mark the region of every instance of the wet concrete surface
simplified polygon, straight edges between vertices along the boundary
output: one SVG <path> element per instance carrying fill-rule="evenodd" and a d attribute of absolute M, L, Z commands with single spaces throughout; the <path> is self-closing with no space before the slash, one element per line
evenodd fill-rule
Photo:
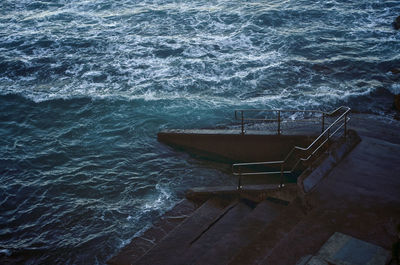
<path fill-rule="evenodd" d="M 302 257 L 310 254 L 314 255 L 334 232 L 340 232 L 380 246 L 390 251 L 392 245 L 397 239 L 396 227 L 400 222 L 400 122 L 380 119 L 369 115 L 355 115 L 352 126 L 359 134 L 362 140 L 317 186 L 312 192 L 305 197 L 305 201 L 308 206 L 309 211 L 305 218 L 284 238 L 280 241 L 272 252 L 266 253 L 264 259 L 260 264 L 295 264 Z"/>
<path fill-rule="evenodd" d="M 353 116 L 349 127 L 358 132 L 361 142 L 341 160 L 308 192 L 293 200 L 286 208 L 275 215 L 274 219 L 264 223 L 258 221 L 266 216 L 256 214 L 256 207 L 252 210 L 231 200 L 222 205 L 210 199 L 187 219 L 170 232 L 148 251 L 144 257 L 138 259 L 134 264 L 199 264 L 203 261 L 209 264 L 253 264 L 294 265 L 305 257 L 315 256 L 331 236 L 338 232 L 381 247 L 386 250 L 390 250 L 392 245 L 397 239 L 396 227 L 400 222 L 400 122 L 371 115 L 358 114 Z M 255 231 L 244 216 L 249 217 L 253 215 L 258 218 L 251 220 L 259 226 Z M 229 245 L 232 240 L 244 243 L 235 245 L 235 251 L 230 251 Z M 227 229 L 223 223 L 229 223 L 233 229 Z M 345 252 L 346 256 L 351 257 L 352 253 Z M 199 223 L 202 219 L 206 220 L 203 225 Z M 233 208 L 243 206 L 245 210 Z M 255 233 L 245 233 L 251 230 Z M 204 240 L 208 244 L 201 244 Z"/>

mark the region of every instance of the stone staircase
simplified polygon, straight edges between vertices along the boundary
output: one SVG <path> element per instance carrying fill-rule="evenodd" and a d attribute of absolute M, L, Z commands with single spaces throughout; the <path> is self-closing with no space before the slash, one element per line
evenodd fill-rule
<path fill-rule="evenodd" d="M 125 265 L 132 264 L 162 240 L 167 235 L 191 215 L 197 208 L 195 204 L 188 200 L 183 200 L 176 205 L 173 209 L 167 212 L 160 218 L 153 223 L 151 228 L 145 231 L 144 233 L 133 238 L 131 242 L 119 251 L 119 253 L 107 261 L 108 264 L 113 265 Z"/>
<path fill-rule="evenodd" d="M 323 177 L 327 175 L 342 158 L 358 144 L 359 139 L 349 132 L 347 138 L 332 144 L 330 150 L 316 160 L 301 174 L 296 183 L 286 183 L 283 188 L 277 184 L 270 184 L 244 185 L 240 191 L 236 186 L 210 187 L 202 187 L 190 189 L 186 194 L 186 199 L 165 215 L 166 218 L 157 221 L 153 227 L 142 236 L 136 238 L 117 255 L 108 261 L 108 265 L 124 265 L 128 264 L 155 265 L 226 264 L 232 265 L 261 264 L 285 265 L 290 264 L 308 264 L 311 257 L 304 254 L 314 254 L 337 228 L 331 221 L 332 217 L 326 220 L 328 211 L 318 209 L 310 205 L 308 192 L 313 190 Z"/>
<path fill-rule="evenodd" d="M 225 199 L 218 197 L 212 197 L 206 201 L 189 215 L 162 237 L 152 241 L 152 244 L 143 245 L 143 239 L 137 238 L 126 248 L 124 258 L 121 258 L 121 254 L 109 260 L 108 264 L 116 265 L 135 264 L 141 265 L 156 264 L 164 265 L 213 264 L 256 264 L 265 258 L 266 254 L 273 250 L 274 245 L 291 230 L 294 225 L 305 215 L 299 198 L 290 203 L 279 200 L 267 199 L 257 203 L 243 198 Z"/>
<path fill-rule="evenodd" d="M 262 228 L 256 235 L 251 242 L 244 247 L 237 253 L 233 256 L 228 264 L 234 265 L 259 264 L 271 254 L 274 250 L 275 246 L 289 234 L 292 229 L 297 225 L 305 215 L 305 210 L 300 199 L 296 199 L 282 210 L 276 218 Z"/>
<path fill-rule="evenodd" d="M 242 265 L 271 264 L 276 265 L 285 264 L 308 265 L 347 264 L 351 265 L 362 264 L 386 264 L 390 256 L 390 252 L 380 247 L 334 231 L 329 229 L 307 229 L 311 219 L 318 219 L 318 215 L 325 215 L 318 208 L 306 210 L 303 202 L 299 197 L 289 203 L 272 198 L 268 198 L 258 203 L 241 198 L 229 199 L 213 196 L 196 209 L 192 203 L 186 200 L 176 206 L 168 215 L 179 213 L 183 213 L 182 218 L 172 219 L 179 223 L 172 224 L 166 219 L 156 222 L 159 231 L 162 227 L 170 231 L 164 231 L 164 236 L 153 237 L 150 244 L 143 244 L 143 237 L 135 238 L 125 251 L 123 258 L 120 254 L 109 261 L 108 264 L 171 265 L 188 265 L 192 264 L 201 265 L 205 264 L 210 265 Z M 299 244 L 306 246 L 308 255 L 295 248 Z M 308 240 L 307 231 L 312 234 L 321 233 L 319 237 Z M 150 230 L 150 235 L 157 235 L 157 230 Z M 305 241 L 295 239 L 300 233 Z M 313 240 L 320 242 L 314 245 Z"/>

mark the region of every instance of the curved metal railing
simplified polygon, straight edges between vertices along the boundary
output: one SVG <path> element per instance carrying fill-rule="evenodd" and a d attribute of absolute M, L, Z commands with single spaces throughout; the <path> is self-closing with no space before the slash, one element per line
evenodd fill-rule
<path fill-rule="evenodd" d="M 321 114 L 322 133 L 306 148 L 298 146 L 295 146 L 287 155 L 283 160 L 262 162 L 238 163 L 232 165 L 232 170 L 234 175 L 239 176 L 238 181 L 238 190 L 242 189 L 241 180 L 242 182 L 242 176 L 253 175 L 273 175 L 280 174 L 280 187 L 283 187 L 283 175 L 288 174 L 292 174 L 296 169 L 300 163 L 310 160 L 314 156 L 322 149 L 325 144 L 329 142 L 332 137 L 337 134 L 340 129 L 344 128 L 343 134 L 347 137 L 347 123 L 350 119 L 348 116 L 351 109 L 345 106 L 342 106 L 331 112 L 325 112 L 314 110 L 303 110 L 299 111 L 291 110 L 235 110 L 235 116 L 237 119 L 237 113 L 241 113 L 242 133 L 243 135 L 245 133 L 244 128 L 244 121 L 261 121 L 278 122 L 278 134 L 280 134 L 281 122 L 281 112 L 303 112 L 320 113 Z M 244 118 L 244 112 L 248 111 L 259 111 L 278 112 L 278 119 L 256 119 Z M 275 166 L 280 166 L 280 171 L 245 172 L 240 171 L 242 167 L 253 167 L 255 166 Z M 297 152 L 298 159 L 290 169 L 286 170 L 288 162 Z M 340 116 L 325 129 L 325 118 L 339 116 Z"/>

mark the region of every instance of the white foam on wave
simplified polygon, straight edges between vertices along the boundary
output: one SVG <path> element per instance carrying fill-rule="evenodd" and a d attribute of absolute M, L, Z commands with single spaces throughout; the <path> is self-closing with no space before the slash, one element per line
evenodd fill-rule
<path fill-rule="evenodd" d="M 120 240 L 120 242 L 118 248 L 120 249 L 124 247 L 131 242 L 133 238 L 136 238 L 142 236 L 146 231 L 152 227 L 153 226 L 149 223 L 145 225 L 144 225 L 137 231 L 135 233 L 132 237 L 124 240 Z"/>
<path fill-rule="evenodd" d="M 103 18 L 112 17 L 129 16 L 136 15 L 144 13 L 145 14 L 151 12 L 163 11 L 171 13 L 196 12 L 220 12 L 224 10 L 225 6 L 221 0 L 218 4 L 208 3 L 203 3 L 196 1 L 197 2 L 184 3 L 186 2 L 173 3 L 169 2 L 165 3 L 160 2 L 158 3 L 138 3 L 133 6 L 123 6 L 116 10 L 110 11 L 106 10 L 101 13 Z"/>
<path fill-rule="evenodd" d="M 256 14 L 263 14 L 288 5 L 276 3 L 267 6 L 255 3 L 237 4 L 227 1 L 211 4 L 207 2 L 175 3 L 138 3 L 122 2 L 120 6 L 108 9 L 97 8 L 106 2 L 73 1 L 55 10 L 35 14 L 27 12 L 26 18 L 37 21 L 40 32 L 44 33 L 46 29 L 52 22 L 45 19 L 62 14 L 76 14 L 77 20 L 66 24 L 66 28 L 73 29 L 81 22 L 83 17 L 91 10 L 91 16 L 96 18 L 95 26 L 84 34 L 90 39 L 101 36 L 106 44 L 101 50 L 99 57 L 70 65 L 65 69 L 65 75 L 52 74 L 50 83 L 46 86 L 35 84 L 39 77 L 37 73 L 19 78 L 10 86 L 0 88 L 0 94 L 18 93 L 37 102 L 61 98 L 90 97 L 94 99 L 119 99 L 152 101 L 167 100 L 186 100 L 190 102 L 209 102 L 213 107 L 225 104 L 238 105 L 254 104 L 259 105 L 275 104 L 280 100 L 293 101 L 296 93 L 288 94 L 285 86 L 265 96 L 257 86 L 260 82 L 264 73 L 270 71 L 281 71 L 280 64 L 285 60 L 288 47 L 285 43 L 276 51 L 277 44 L 283 41 L 279 31 L 272 28 L 265 29 L 256 25 L 251 16 L 245 16 L 250 4 Z M 370 91 L 356 91 L 352 87 L 327 90 L 318 83 L 314 93 L 307 93 L 298 100 L 300 105 L 311 104 L 317 105 L 321 100 L 340 101 L 352 96 L 366 95 Z M 87 54 L 72 50 L 66 50 L 56 45 L 62 42 L 63 35 L 55 34 L 52 37 L 56 44 L 52 49 L 40 48 L 33 51 L 36 57 L 48 56 L 57 58 L 56 62 L 51 64 L 50 70 L 62 66 L 62 62 L 77 58 Z M 387 23 L 390 16 L 389 8 L 378 12 L 377 18 L 372 22 L 374 16 L 369 15 L 368 20 L 375 25 Z M 171 50 L 182 49 L 183 53 L 162 58 L 157 57 L 154 52 L 160 49 Z M 149 14 L 155 11 L 166 11 L 165 16 L 137 19 L 137 14 Z M 362 17 L 366 15 L 365 11 L 346 11 L 334 2 L 334 6 L 348 16 L 353 12 Z M 182 27 L 181 19 L 184 13 L 193 14 L 187 18 L 189 22 L 189 28 Z M 299 78 L 299 84 L 309 83 L 313 85 L 311 75 Z M 292 70 L 301 76 L 301 67 L 294 68 L 281 73 L 290 74 Z M 25 54 L 19 54 L 29 63 L 32 58 Z M 228 22 L 223 21 L 228 16 L 239 18 Z M 314 10 L 318 10 L 319 3 L 310 3 Z M 82 37 L 81 33 L 74 31 L 74 37 Z M 167 35 L 159 26 L 167 26 Z M 299 8 L 294 2 L 290 9 Z M 99 52 L 93 47 L 87 51 Z M 373 25 L 365 24 L 364 29 Z M 361 30 L 355 26 L 354 31 Z M 257 94 L 250 97 L 246 94 Z M 301 90 L 301 84 L 296 89 Z"/>
<path fill-rule="evenodd" d="M 123 38 L 113 38 L 115 29 L 109 29 L 110 19 L 103 16 L 103 21 L 99 19 L 97 27 L 111 33 L 103 35 L 111 45 L 107 46 L 99 61 L 94 60 L 70 65 L 65 71 L 66 76 L 50 75 L 55 80 L 63 80 L 63 84 L 53 81 L 45 87 L 34 83 L 40 82 L 38 73 L 19 78 L 14 84 L 6 89 L 1 89 L 1 94 L 17 93 L 38 102 L 60 98 L 65 99 L 78 97 L 143 99 L 147 101 L 153 100 L 182 98 L 193 93 L 190 87 L 193 83 L 211 82 L 215 83 L 211 91 L 216 96 L 234 87 L 222 83 L 228 83 L 245 78 L 249 74 L 264 70 L 268 67 L 269 61 L 276 61 L 276 55 L 274 51 L 266 52 L 253 45 L 251 37 L 237 30 L 233 25 L 228 25 L 218 20 L 217 16 L 211 17 L 208 11 L 212 10 L 213 14 L 220 14 L 224 9 L 224 14 L 241 14 L 240 6 L 231 7 L 232 3 L 225 1 L 212 6 L 207 3 L 198 3 L 170 4 L 159 3 L 151 5 L 134 4 L 147 12 L 157 10 L 176 10 L 206 15 L 196 16 L 197 23 L 210 22 L 206 29 L 195 29 L 196 35 L 177 35 L 165 36 L 156 31 L 161 21 L 156 16 L 153 21 L 146 20 L 139 22 L 139 27 L 142 23 L 144 29 L 156 30 L 153 34 L 126 34 L 129 30 L 129 25 L 119 22 L 112 23 Z M 68 22 L 65 28 L 73 28 L 74 24 L 78 23 L 88 10 L 92 3 L 85 1 L 80 3 L 72 2 L 54 10 L 40 12 L 34 16 L 26 15 L 29 19 L 36 20 L 39 32 L 46 29 L 51 21 L 46 21 L 43 17 L 52 17 L 66 13 L 76 13 L 78 21 Z M 51 64 L 50 70 L 62 66 L 62 62 L 81 57 L 80 51 L 66 50 L 58 44 L 63 42 L 64 36 L 58 35 L 49 37 L 58 43 L 52 49 L 38 48 L 33 51 L 36 57 L 49 56 L 53 58 L 57 58 L 57 62 Z M 158 47 L 173 49 L 183 48 L 184 58 L 177 59 L 173 57 L 158 58 L 153 55 L 154 50 Z M 123 3 L 121 8 L 115 8 L 114 16 L 134 16 L 126 12 L 126 3 Z M 258 66 L 246 69 L 240 69 L 240 65 L 255 62 Z M 170 17 L 167 17 L 172 29 L 179 22 Z M 94 79 L 103 75 L 107 78 L 96 83 L 91 82 L 90 78 Z M 110 65 L 119 75 L 115 76 L 109 74 Z M 94 30 L 87 33 L 88 36 L 98 36 L 98 31 Z M 206 88 L 202 89 L 194 98 L 205 94 Z M 225 49 L 223 53 L 213 48 L 215 46 Z M 92 15 L 100 14 L 105 11 L 94 11 Z M 74 35 L 79 38 L 79 33 L 74 31 Z M 199 63 L 203 64 L 203 68 L 198 68 Z M 175 93 L 171 93 L 174 88 L 178 89 Z M 208 54 L 215 57 L 208 59 Z M 250 79 L 249 84 L 255 85 Z M 132 57 L 131 52 L 137 53 Z M 232 50 L 228 54 L 225 50 Z M 199 57 L 199 61 L 192 61 Z M 29 63 L 32 58 L 27 58 Z M 219 90 L 216 86 L 223 87 Z"/>
<path fill-rule="evenodd" d="M 393 94 L 398 95 L 400 94 L 400 84 L 393 84 L 389 87 L 389 91 Z"/>
<path fill-rule="evenodd" d="M 272 108 L 281 109 L 287 108 L 292 109 L 303 109 L 304 107 L 316 109 L 323 107 L 332 106 L 339 104 L 345 104 L 350 98 L 368 96 L 376 89 L 373 87 L 353 88 L 343 85 L 337 87 L 331 86 L 321 86 L 311 89 L 301 89 L 310 85 L 308 84 L 300 84 L 294 89 L 282 89 L 279 93 L 275 94 L 259 95 L 242 101 L 242 103 L 259 106 L 262 105 L 268 106 Z"/>
<path fill-rule="evenodd" d="M 0 249 L 0 254 L 6 255 L 7 256 L 11 256 L 12 252 L 11 250 L 7 249 Z"/>
<path fill-rule="evenodd" d="M 89 72 L 85 72 L 82 76 L 83 77 L 94 77 L 99 76 L 103 74 L 103 72 L 99 71 L 87 71 Z"/>
<path fill-rule="evenodd" d="M 114 76 L 107 75 L 106 79 L 98 84 L 85 79 L 108 74 L 106 68 L 102 70 L 95 66 L 79 64 L 72 66 L 65 72 L 73 78 L 63 77 L 44 86 L 40 84 L 32 84 L 38 76 L 34 75 L 21 78 L 6 89 L 1 90 L 2 94 L 13 93 L 21 94 L 37 102 L 60 98 L 65 99 L 77 97 L 108 98 L 120 98 L 154 100 L 181 98 L 193 94 L 189 87 L 195 82 L 212 82 L 216 85 L 236 79 L 242 79 L 250 74 L 265 71 L 279 61 L 280 54 L 273 51 L 262 54 L 252 55 L 239 52 L 234 55 L 224 55 L 216 59 L 203 59 L 183 58 L 178 61 L 174 58 L 137 58 L 120 62 L 115 68 L 127 75 L 121 76 L 116 81 Z M 257 65 L 249 68 L 240 69 L 242 64 L 253 64 Z M 157 83 L 161 84 L 162 90 L 154 88 Z M 229 62 L 228 68 L 220 66 Z M 59 61 L 52 66 L 56 67 L 60 65 Z M 199 64 L 203 65 L 202 69 L 197 68 Z M 28 86 L 23 83 L 30 82 Z M 173 92 L 175 88 L 179 89 Z M 11 81 L 8 77 L 7 81 Z"/>
<path fill-rule="evenodd" d="M 316 91 L 309 95 L 312 96 L 310 97 L 325 99 L 323 98 L 327 98 L 327 100 L 343 100 L 350 97 L 360 96 L 364 96 L 370 94 L 373 89 L 373 88 L 369 87 L 357 89 L 353 89 L 351 90 L 347 87 L 343 85 L 341 87 L 337 88 L 330 87 L 326 86 L 321 86 L 316 89 Z"/>
<path fill-rule="evenodd" d="M 157 198 L 153 198 L 147 202 L 143 205 L 142 210 L 145 212 L 163 209 L 168 207 L 166 206 L 170 203 L 169 200 L 170 200 L 172 196 L 172 192 L 166 187 L 159 184 L 155 184 L 157 185 L 155 187 L 158 193 L 158 194 Z"/>
<path fill-rule="evenodd" d="M 334 105 L 340 102 L 346 102 L 349 98 L 369 95 L 375 89 L 371 87 L 360 89 L 349 89 L 348 87 L 338 88 L 334 88 L 330 86 L 321 86 L 311 91 L 304 93 L 300 85 L 295 90 L 281 89 L 277 92 L 266 94 L 258 94 L 252 97 L 243 98 L 238 95 L 234 96 L 226 97 L 220 87 L 216 88 L 215 95 L 199 93 L 193 93 L 189 91 L 162 91 L 144 90 L 144 92 L 139 94 L 129 93 L 116 93 L 111 90 L 103 90 L 103 94 L 99 93 L 92 85 L 90 90 L 85 86 L 81 89 L 81 93 L 73 96 L 67 93 L 68 91 L 61 93 L 66 96 L 60 96 L 59 92 L 53 93 L 31 93 L 24 96 L 36 102 L 40 102 L 62 98 L 67 100 L 76 97 L 89 97 L 95 100 L 101 100 L 105 99 L 116 100 L 126 100 L 130 101 L 143 100 L 148 102 L 167 101 L 175 102 L 172 104 L 162 104 L 163 108 L 170 109 L 179 109 L 189 105 L 193 110 L 198 109 L 214 109 L 225 108 L 229 106 L 235 107 L 248 106 L 271 108 L 283 108 L 300 109 L 306 106 L 317 108 L 317 107 Z M 400 87 L 395 84 L 390 89 L 392 93 L 396 93 L 400 92 Z"/>

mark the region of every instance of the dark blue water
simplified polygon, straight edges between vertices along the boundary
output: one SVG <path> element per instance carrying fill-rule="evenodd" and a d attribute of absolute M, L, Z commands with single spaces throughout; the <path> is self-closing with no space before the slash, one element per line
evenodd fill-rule
<path fill-rule="evenodd" d="M 156 142 L 156 133 L 163 128 L 211 127 L 232 124 L 234 108 L 289 108 L 330 110 L 341 105 L 347 105 L 358 111 L 392 116 L 393 94 L 400 93 L 400 76 L 389 71 L 400 66 L 400 31 L 393 30 L 391 23 L 400 13 L 400 3 L 396 1 L 361 0 L 355 1 L 313 1 L 309 0 L 287 1 L 124 1 L 24 0 L 18 1 L 0 0 L 0 263 L 35 264 L 102 264 L 133 237 L 148 227 L 152 221 L 184 197 L 184 191 L 190 186 L 220 184 L 235 181 L 229 174 L 229 166 L 198 160 Z"/>

